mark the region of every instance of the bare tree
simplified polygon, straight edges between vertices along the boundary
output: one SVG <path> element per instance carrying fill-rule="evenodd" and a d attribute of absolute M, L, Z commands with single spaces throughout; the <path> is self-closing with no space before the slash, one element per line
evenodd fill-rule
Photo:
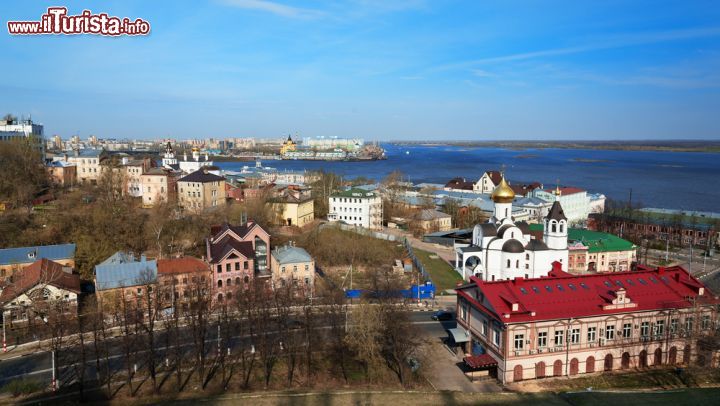
<path fill-rule="evenodd" d="M 247 337 L 250 345 L 242 345 L 237 352 L 238 362 L 243 374 L 242 379 L 244 389 L 248 388 L 255 365 L 257 359 L 255 345 L 257 338 L 257 332 L 262 327 L 255 324 L 258 319 L 255 314 L 256 310 L 255 303 L 255 293 L 256 293 L 252 282 L 250 286 L 242 287 L 237 291 L 235 304 L 237 312 L 237 332 L 240 337 Z"/>
<path fill-rule="evenodd" d="M 409 361 L 416 353 L 421 343 L 416 330 L 410 321 L 407 312 L 403 311 L 404 309 L 391 303 L 383 303 L 379 306 L 382 322 L 382 339 L 381 352 L 385 360 L 386 364 L 397 376 L 402 385 L 406 385 L 408 381 L 409 367 Z"/>
<path fill-rule="evenodd" d="M 156 340 L 156 325 L 163 309 L 163 298 L 161 290 L 156 283 L 156 276 L 149 269 L 142 272 L 135 286 L 141 286 L 141 292 L 138 299 L 139 301 L 138 309 L 142 316 L 141 321 L 139 325 L 144 333 L 146 341 L 145 356 L 146 354 L 145 363 L 148 369 L 153 386 L 153 391 L 157 394 L 159 389 L 157 383 L 157 362 L 158 358 Z"/>
<path fill-rule="evenodd" d="M 99 384 L 105 383 L 108 397 L 112 396 L 111 387 L 111 380 L 109 350 L 109 333 L 105 319 L 106 314 L 102 306 L 98 305 L 96 295 L 89 299 L 90 302 L 87 307 L 92 309 L 88 316 L 90 327 L 92 332 L 93 350 L 95 358 L 95 364 L 97 379 Z M 101 376 L 101 369 L 105 370 Z M 101 361 L 104 361 L 104 369 L 103 367 Z"/>
<path fill-rule="evenodd" d="M 348 382 L 348 375 L 346 366 L 348 355 L 347 335 L 348 321 L 347 305 L 345 295 L 341 289 L 333 288 L 327 291 L 323 298 L 324 319 L 326 319 L 329 327 L 327 338 L 329 353 L 333 365 L 339 366 L 341 374 L 346 383 Z"/>
<path fill-rule="evenodd" d="M 344 341 L 350 349 L 356 354 L 356 359 L 362 364 L 367 380 L 376 375 L 383 360 L 381 342 L 384 328 L 382 324 L 383 320 L 379 307 L 366 303 L 362 303 L 352 312 L 351 323 Z"/>
<path fill-rule="evenodd" d="M 137 335 L 138 310 L 137 301 L 133 294 L 133 288 L 122 288 L 115 294 L 115 300 L 118 305 L 116 308 L 119 313 L 116 313 L 116 319 L 121 331 L 121 343 L 126 373 L 126 384 L 128 389 L 128 393 L 131 397 L 135 394 L 132 382 L 136 365 Z"/>
<path fill-rule="evenodd" d="M 211 311 L 211 306 L 210 297 L 206 292 L 202 294 L 192 295 L 189 308 L 186 317 L 190 332 L 192 341 L 193 353 L 195 360 L 195 368 L 197 372 L 197 376 L 202 388 L 206 388 L 207 380 L 206 371 L 208 352 L 207 341 L 209 337 L 209 319 Z"/>
<path fill-rule="evenodd" d="M 255 289 L 254 298 L 255 309 L 251 313 L 251 321 L 258 326 L 256 333 L 257 346 L 260 360 L 263 370 L 265 388 L 268 388 L 270 383 L 275 366 L 278 360 L 279 350 L 278 330 L 282 327 L 278 325 L 278 318 L 273 314 L 275 309 L 274 301 L 272 295 L 267 292 L 265 284 L 260 282 L 254 282 L 251 288 Z"/>

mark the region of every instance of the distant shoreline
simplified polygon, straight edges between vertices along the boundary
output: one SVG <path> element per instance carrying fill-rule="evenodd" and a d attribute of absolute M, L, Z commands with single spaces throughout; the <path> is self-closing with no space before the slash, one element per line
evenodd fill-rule
<path fill-rule="evenodd" d="M 447 141 L 443 142 L 433 141 L 393 141 L 388 144 L 399 146 L 446 146 L 469 147 L 492 147 L 518 150 L 529 149 L 585 149 L 608 150 L 649 151 L 680 152 L 693 152 L 720 153 L 720 141 L 611 141 L 607 142 L 599 141 L 476 141 Z"/>

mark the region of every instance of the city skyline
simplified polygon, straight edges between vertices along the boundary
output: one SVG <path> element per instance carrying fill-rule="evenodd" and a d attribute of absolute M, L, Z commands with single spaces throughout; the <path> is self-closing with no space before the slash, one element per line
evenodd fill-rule
<path fill-rule="evenodd" d="M 36 20 L 50 6 L 66 6 L 73 15 L 85 9 L 149 21 L 153 29 L 148 36 L 114 38 L 91 36 L 0 36 L 7 63 L 0 70 L 7 80 L 0 86 L 3 96 L 0 112 L 31 116 L 46 127 L 46 136 L 96 135 L 101 138 L 180 139 L 245 137 L 278 138 L 284 135 L 358 137 L 370 140 L 600 140 L 719 139 L 720 123 L 713 116 L 720 106 L 720 24 L 720 7 L 710 2 L 678 2 L 578 4 L 571 2 L 447 2 L 354 0 L 330 3 L 311 1 L 216 0 L 197 4 L 190 2 L 116 2 L 18 3 L 8 9 L 6 20 Z"/>

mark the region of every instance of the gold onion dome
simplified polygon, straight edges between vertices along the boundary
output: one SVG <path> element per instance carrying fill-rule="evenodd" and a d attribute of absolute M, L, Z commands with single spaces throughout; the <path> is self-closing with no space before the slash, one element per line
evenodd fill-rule
<path fill-rule="evenodd" d="M 514 199 L 515 195 L 514 191 L 512 189 L 508 184 L 503 176 L 499 184 L 493 191 L 491 196 L 492 200 L 496 203 L 512 203 Z"/>

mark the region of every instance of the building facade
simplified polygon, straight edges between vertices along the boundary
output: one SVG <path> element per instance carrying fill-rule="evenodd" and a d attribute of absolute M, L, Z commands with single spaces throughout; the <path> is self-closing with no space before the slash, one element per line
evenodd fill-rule
<path fill-rule="evenodd" d="M 206 257 L 211 269 L 212 281 L 213 300 L 217 302 L 232 301 L 238 290 L 247 288 L 253 280 L 267 280 L 271 277 L 270 250 L 270 236 L 263 228 L 253 221 L 249 221 L 242 225 L 236 227 L 226 223 L 220 226 L 212 227 L 210 237 L 206 239 Z"/>
<path fill-rule="evenodd" d="M 76 165 L 65 161 L 53 161 L 46 164 L 45 168 L 51 181 L 55 184 L 62 186 L 72 186 L 76 183 L 77 175 L 77 169 Z"/>
<path fill-rule="evenodd" d="M 178 178 L 177 174 L 168 169 L 162 168 L 151 168 L 140 176 L 141 187 L 142 195 L 143 207 L 148 208 L 153 207 L 161 203 L 176 202 L 177 198 L 177 182 Z"/>
<path fill-rule="evenodd" d="M 375 192 L 354 188 L 345 191 L 333 194 L 329 198 L 329 207 L 328 220 L 332 222 L 339 221 L 358 226 L 374 230 L 382 230 L 383 206 L 381 197 Z"/>
<path fill-rule="evenodd" d="M 302 248 L 289 245 L 273 249 L 271 255 L 272 283 L 274 288 L 279 288 L 291 286 L 298 291 L 310 296 L 314 294 L 315 270 L 315 262 L 308 252 Z"/>
<path fill-rule="evenodd" d="M 75 150 L 74 153 L 68 156 L 68 162 L 72 163 L 76 165 L 77 178 L 77 182 L 81 184 L 89 184 L 96 185 L 101 180 L 103 168 L 101 165 L 101 160 L 102 150 L 82 149 L 84 150 Z"/>
<path fill-rule="evenodd" d="M 225 182 L 225 178 L 208 172 L 205 167 L 179 179 L 177 183 L 178 193 L 178 205 L 182 208 L 186 210 L 198 212 L 208 209 L 216 208 L 225 204 L 226 193 Z"/>
<path fill-rule="evenodd" d="M 78 297 L 81 293 L 79 275 L 73 274 L 72 270 L 58 263 L 42 258 L 25 267 L 11 283 L 3 288 L 0 294 L 0 303 L 3 313 L 3 319 L 9 322 L 11 326 L 16 323 L 31 323 L 35 320 L 42 322 L 41 318 L 53 311 L 59 311 L 72 315 L 77 315 Z"/>
<path fill-rule="evenodd" d="M 488 194 L 492 193 L 495 188 L 499 185 L 502 178 L 502 174 L 498 171 L 487 171 L 483 173 L 483 174 L 473 186 L 473 190 L 478 193 Z"/>
<path fill-rule="evenodd" d="M 142 182 L 141 176 L 150 169 L 151 165 L 150 159 L 131 159 L 124 157 L 121 162 L 121 166 L 124 170 L 124 175 L 123 180 L 125 185 L 124 192 L 133 197 L 143 197 Z"/>
<path fill-rule="evenodd" d="M 124 300 L 136 302 L 142 300 L 157 283 L 158 268 L 156 260 L 148 260 L 143 254 L 137 259 L 133 253 L 118 251 L 101 263 L 95 266 L 95 290 L 99 306 L 103 306 L 107 309 L 114 309 Z"/>
<path fill-rule="evenodd" d="M 591 202 L 586 190 L 572 187 L 559 187 L 554 190 L 535 189 L 531 195 L 549 202 L 555 201 L 559 190 L 559 200 L 571 225 L 576 224 L 585 224 L 592 209 Z"/>
<path fill-rule="evenodd" d="M 432 209 L 425 209 L 416 214 L 416 218 L 419 228 L 425 233 L 444 231 L 449 231 L 452 227 L 452 217 L 448 214 Z"/>
<path fill-rule="evenodd" d="M 38 150 L 44 158 L 45 149 L 44 128 L 42 124 L 36 124 L 31 119 L 23 120 L 13 119 L 0 121 L 0 141 L 25 140 L 30 141 Z"/>
<path fill-rule="evenodd" d="M 162 296 L 165 308 L 189 310 L 189 303 L 197 300 L 198 295 L 210 295 L 212 277 L 209 266 L 204 260 L 192 257 L 184 257 L 180 258 L 160 259 L 157 261 L 158 283 L 159 287 L 162 291 Z"/>
<path fill-rule="evenodd" d="M 302 227 L 312 223 L 314 220 L 314 201 L 310 189 L 293 186 L 287 186 L 273 192 L 274 196 L 269 199 L 267 204 L 271 205 L 276 218 L 276 224 L 281 225 Z"/>
<path fill-rule="evenodd" d="M 463 349 L 472 356 L 490 355 L 492 372 L 502 383 L 555 376 L 575 376 L 588 373 L 662 365 L 688 364 L 692 360 L 707 365 L 716 363 L 717 354 L 699 349 L 697 339 L 717 328 L 717 306 L 720 301 L 684 269 L 673 267 L 607 274 L 571 275 L 561 272 L 546 278 L 536 279 L 517 278 L 513 280 L 493 282 L 472 278 L 471 283 L 457 289 L 458 329 L 451 332 Z"/>

